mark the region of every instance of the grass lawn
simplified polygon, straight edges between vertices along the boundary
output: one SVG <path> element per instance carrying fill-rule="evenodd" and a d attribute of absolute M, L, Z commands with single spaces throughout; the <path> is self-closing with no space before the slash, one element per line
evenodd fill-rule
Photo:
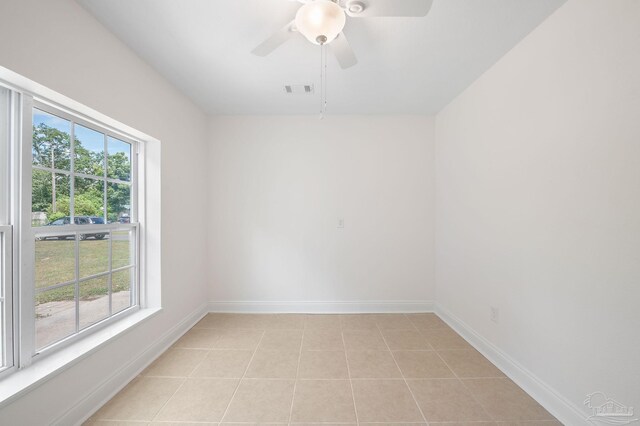
<path fill-rule="evenodd" d="M 74 280 L 75 276 L 75 240 L 43 240 L 35 242 L 36 262 L 35 260 L 36 289 Z M 108 271 L 108 262 L 109 240 L 86 239 L 79 242 L 79 260 L 80 278 L 89 276 Z M 112 261 L 114 269 L 130 265 L 130 243 L 127 231 L 113 233 Z M 107 277 L 104 276 L 80 283 L 80 300 L 90 300 L 108 293 Z M 36 305 L 52 301 L 74 300 L 75 285 L 71 284 L 66 286 L 36 294 Z M 130 286 L 130 270 L 125 270 L 112 274 L 112 292 L 128 291 Z"/>

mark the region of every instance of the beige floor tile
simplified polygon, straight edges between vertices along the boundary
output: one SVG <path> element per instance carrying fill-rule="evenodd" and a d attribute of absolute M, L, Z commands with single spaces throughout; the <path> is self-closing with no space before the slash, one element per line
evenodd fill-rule
<path fill-rule="evenodd" d="M 216 426 L 219 424 L 216 422 L 162 422 L 153 422 L 149 424 L 151 425 L 149 426 L 212 426 Z"/>
<path fill-rule="evenodd" d="M 277 330 L 266 330 L 258 348 L 260 350 L 289 351 L 293 351 L 300 352 L 303 330 L 275 329 Z"/>
<path fill-rule="evenodd" d="M 351 378 L 374 378 L 378 379 L 385 378 L 401 378 L 402 376 L 392 356 L 391 352 L 387 351 L 348 351 L 347 356 Z"/>
<path fill-rule="evenodd" d="M 387 344 L 391 350 L 428 350 L 433 349 L 426 339 L 422 334 L 416 330 L 382 330 L 382 334 Z"/>
<path fill-rule="evenodd" d="M 157 413 L 181 385 L 184 379 L 170 378 L 138 377 L 129 384 L 96 413 L 92 418 L 96 420 L 130 420 L 151 421 Z"/>
<path fill-rule="evenodd" d="M 240 426 L 251 424 L 310 426 L 356 426 L 356 408 L 360 423 L 372 426 L 418 426 L 424 422 L 419 406 L 430 425 L 451 426 L 561 426 L 559 422 L 434 314 L 364 314 L 360 315 L 226 314 L 208 315 L 85 423 L 94 426 L 196 426 L 226 424 Z"/>
<path fill-rule="evenodd" d="M 216 422 L 220 420 L 229 403 L 238 384 L 239 380 L 235 379 L 223 379 L 189 378 L 185 382 L 171 398 L 154 419 L 154 421 L 197 421 Z"/>
<path fill-rule="evenodd" d="M 500 421 L 495 423 L 495 426 L 562 426 L 562 423 L 556 420 L 539 420 L 537 421 L 510 421 L 504 422 Z"/>
<path fill-rule="evenodd" d="M 420 331 L 427 339 L 431 346 L 437 350 L 460 349 L 473 349 L 473 347 L 466 342 L 463 338 L 450 328 L 442 328 L 438 329 L 424 329 Z"/>
<path fill-rule="evenodd" d="M 411 329 L 415 329 L 415 327 L 411 321 L 403 314 L 381 314 L 375 316 L 376 323 L 381 330 L 386 330 Z"/>
<path fill-rule="evenodd" d="M 480 405 L 476 402 L 471 394 L 459 379 L 430 379 L 428 380 L 408 380 L 409 385 L 428 422 L 479 421 L 483 421 L 491 419 Z"/>
<path fill-rule="evenodd" d="M 215 318 L 215 314 L 209 314 L 205 315 L 202 319 L 193 326 L 194 329 L 209 328 L 220 328 L 215 326 L 217 322 L 214 318 Z"/>
<path fill-rule="evenodd" d="M 143 371 L 142 375 L 149 376 L 187 377 L 198 365 L 205 357 L 208 351 L 196 349 L 170 348 L 147 368 Z"/>
<path fill-rule="evenodd" d="M 449 326 L 443 321 L 434 313 L 416 313 L 414 314 L 407 314 L 407 318 L 411 321 L 416 328 L 421 329 L 446 328 Z"/>
<path fill-rule="evenodd" d="M 423 422 L 398 423 L 375 422 L 369 423 L 363 422 L 358 423 L 361 425 L 376 426 L 427 426 L 427 424 Z"/>
<path fill-rule="evenodd" d="M 195 327 L 200 328 L 236 329 L 255 329 L 260 328 L 261 320 L 263 316 L 255 314 L 244 314 L 222 313 L 210 313 L 197 323 Z"/>
<path fill-rule="evenodd" d="M 439 351 L 440 355 L 457 376 L 461 378 L 478 378 L 505 377 L 503 373 L 476 350 L 447 350 Z"/>
<path fill-rule="evenodd" d="M 346 350 L 349 351 L 372 350 L 389 350 L 380 332 L 376 330 L 343 330 L 343 336 Z"/>
<path fill-rule="evenodd" d="M 293 403 L 292 417 L 291 422 L 356 422 L 355 412 L 350 384 L 348 380 L 298 380 Z"/>
<path fill-rule="evenodd" d="M 179 339 L 173 346 L 179 348 L 208 349 L 212 348 L 217 339 L 220 334 L 220 330 L 212 329 L 192 328 Z"/>
<path fill-rule="evenodd" d="M 304 332 L 303 344 L 302 347 L 304 351 L 311 350 L 320 350 L 327 351 L 344 350 L 344 345 L 341 330 L 309 329 Z"/>
<path fill-rule="evenodd" d="M 352 380 L 354 396 L 359 422 L 422 422 L 424 420 L 404 380 Z"/>
<path fill-rule="evenodd" d="M 341 330 L 341 321 L 339 315 L 331 315 L 313 314 L 306 316 L 305 325 L 305 329 L 322 329 L 337 330 Z"/>
<path fill-rule="evenodd" d="M 253 354 L 253 351 L 225 350 L 213 350 L 208 352 L 206 356 L 197 368 L 192 372 L 191 377 L 216 378 L 241 378 L 244 374 Z"/>
<path fill-rule="evenodd" d="M 356 423 L 339 423 L 328 422 L 324 423 L 291 423 L 291 425 L 300 426 L 355 426 L 358 424 Z"/>
<path fill-rule="evenodd" d="M 501 424 L 490 421 L 483 421 L 481 422 L 433 422 L 429 423 L 429 426 L 502 426 Z"/>
<path fill-rule="evenodd" d="M 341 351 L 303 351 L 301 354 L 298 376 L 301 379 L 349 379 L 345 352 Z"/>
<path fill-rule="evenodd" d="M 288 426 L 288 423 L 277 423 L 271 422 L 267 423 L 251 422 L 239 422 L 235 423 L 231 422 L 225 422 L 223 423 L 219 423 L 220 426 L 267 426 L 265 425 L 272 426 Z"/>
<path fill-rule="evenodd" d="M 279 314 L 275 315 L 268 315 L 264 322 L 264 328 L 269 329 L 304 329 L 305 318 L 305 314 Z"/>
<path fill-rule="evenodd" d="M 455 377 L 452 371 L 438 355 L 435 351 L 394 351 L 393 355 L 405 378 L 451 378 Z"/>
<path fill-rule="evenodd" d="M 276 379 L 295 379 L 297 373 L 299 357 L 300 352 L 268 351 L 258 350 L 254 355 L 249 366 L 245 377 L 250 378 L 254 378 L 265 379 L 269 378 Z"/>
<path fill-rule="evenodd" d="M 294 388 L 295 381 L 291 380 L 271 380 L 243 379 L 233 399 L 223 420 L 225 422 L 230 422 L 287 423 L 289 419 Z"/>
<path fill-rule="evenodd" d="M 488 379 L 464 379 L 463 382 L 471 392 L 476 399 L 481 403 L 494 420 L 513 421 L 536 420 L 554 420 L 554 418 L 541 406 L 514 383 L 510 380 L 506 378 L 490 378 Z"/>
<path fill-rule="evenodd" d="M 223 423 L 219 423 L 220 426 L 251 426 L 249 425 L 256 426 L 268 425 L 271 426 L 288 426 L 288 423 L 275 423 L 271 422 L 267 423 L 251 422 L 239 422 L 235 423 L 231 422 L 225 422 Z"/>
<path fill-rule="evenodd" d="M 262 331 L 252 330 L 221 330 L 218 335 L 218 338 L 214 341 L 213 348 L 216 349 L 252 350 L 256 348 L 262 337 L 263 333 Z"/>
<path fill-rule="evenodd" d="M 364 314 L 360 315 L 356 314 L 348 314 L 346 315 L 341 315 L 340 318 L 343 331 L 344 330 L 377 330 L 376 318 L 374 315 Z"/>

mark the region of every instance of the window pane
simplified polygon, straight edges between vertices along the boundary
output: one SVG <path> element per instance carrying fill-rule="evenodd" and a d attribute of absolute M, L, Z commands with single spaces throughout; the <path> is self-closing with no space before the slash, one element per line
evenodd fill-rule
<path fill-rule="evenodd" d="M 126 181 L 130 181 L 131 173 L 131 145 L 123 141 L 110 137 L 108 137 L 108 165 L 107 176 L 110 178 Z"/>
<path fill-rule="evenodd" d="M 126 184 L 109 183 L 107 185 L 107 203 L 108 221 L 111 223 L 130 223 L 130 212 L 131 198 L 130 185 Z"/>
<path fill-rule="evenodd" d="M 70 216 L 70 205 L 69 201 L 70 193 L 70 178 L 68 175 L 52 173 L 51 172 L 33 169 L 32 174 L 32 226 L 43 226 L 62 218 Z"/>
<path fill-rule="evenodd" d="M 36 294 L 35 303 L 36 348 L 40 349 L 66 337 L 75 332 L 75 284 L 72 284 Z"/>
<path fill-rule="evenodd" d="M 81 282 L 79 286 L 79 312 L 80 316 L 79 321 L 80 325 L 80 329 L 85 328 L 109 316 L 108 276 L 103 276 L 97 278 Z"/>
<path fill-rule="evenodd" d="M 74 212 L 75 216 L 83 216 L 103 218 L 104 216 L 104 180 L 100 180 L 75 177 L 74 198 Z"/>
<path fill-rule="evenodd" d="M 79 253 L 79 268 L 80 278 L 96 275 L 100 273 L 108 272 L 109 242 L 105 240 L 106 232 L 80 234 Z"/>
<path fill-rule="evenodd" d="M 112 232 L 111 236 L 112 242 L 112 268 L 115 269 L 121 268 L 127 266 L 133 265 L 135 260 L 134 257 L 132 239 L 132 231 L 126 230 L 117 230 Z"/>
<path fill-rule="evenodd" d="M 74 235 L 48 235 L 37 237 L 35 243 L 35 276 L 36 290 L 57 284 L 68 282 L 75 279 L 75 244 Z"/>
<path fill-rule="evenodd" d="M 122 271 L 119 271 L 112 274 L 112 313 L 114 314 L 131 306 L 131 291 L 130 293 L 132 278 L 133 268 Z"/>
<path fill-rule="evenodd" d="M 104 145 L 105 143 L 104 134 L 78 124 L 74 124 L 74 151 L 75 157 L 74 168 L 74 172 L 103 177 L 104 175 Z"/>
<path fill-rule="evenodd" d="M 70 171 L 70 135 L 71 123 L 67 120 L 34 108 L 33 111 L 33 138 L 32 142 L 33 164 L 44 167 Z"/>

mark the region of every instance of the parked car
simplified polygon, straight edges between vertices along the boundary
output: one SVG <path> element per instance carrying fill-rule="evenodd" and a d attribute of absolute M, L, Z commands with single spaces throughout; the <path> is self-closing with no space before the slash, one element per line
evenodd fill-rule
<path fill-rule="evenodd" d="M 88 218 L 92 224 L 105 224 L 104 218 L 100 217 L 88 217 Z"/>
<path fill-rule="evenodd" d="M 100 217 L 80 216 L 75 216 L 74 219 L 74 224 L 77 225 L 104 224 L 104 219 Z M 63 217 L 49 223 L 44 226 L 58 226 L 69 225 L 71 222 L 71 218 L 67 216 L 68 217 Z M 106 233 L 87 233 L 79 235 L 82 240 L 89 238 L 93 238 L 97 240 L 101 240 L 105 238 Z M 53 239 L 73 239 L 73 236 L 58 236 L 54 237 L 41 237 L 40 240 Z"/>

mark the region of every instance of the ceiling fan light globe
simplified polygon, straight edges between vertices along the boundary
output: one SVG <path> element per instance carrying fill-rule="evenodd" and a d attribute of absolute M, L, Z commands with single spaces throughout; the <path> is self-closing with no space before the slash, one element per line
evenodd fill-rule
<path fill-rule="evenodd" d="M 315 44 L 323 44 L 328 43 L 335 39 L 340 33 L 344 27 L 346 20 L 345 14 L 341 7 L 335 3 L 329 0 L 314 0 L 300 7 L 296 15 L 295 22 L 297 29 L 301 33 L 311 42 Z"/>

